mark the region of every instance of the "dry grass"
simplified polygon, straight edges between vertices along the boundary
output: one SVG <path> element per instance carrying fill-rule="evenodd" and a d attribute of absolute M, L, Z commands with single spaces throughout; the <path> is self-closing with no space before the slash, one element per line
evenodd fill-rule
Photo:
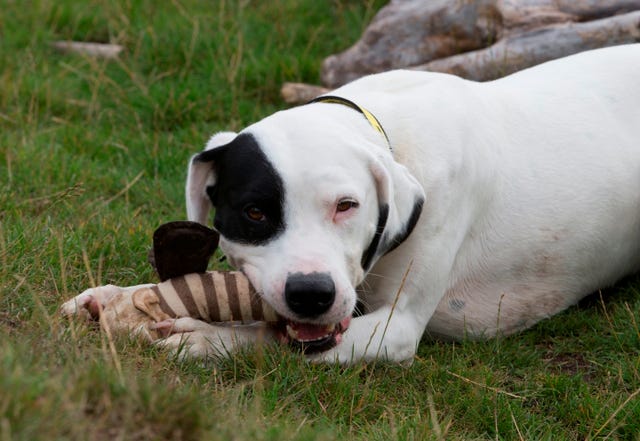
<path fill-rule="evenodd" d="M 597 298 L 518 336 L 484 343 L 423 343 L 414 364 L 408 368 L 382 364 L 346 368 L 310 365 L 299 356 L 277 347 L 245 353 L 221 363 L 181 362 L 152 347 L 118 336 L 112 342 L 91 326 L 63 321 L 56 314 L 60 302 L 93 284 L 116 283 L 126 285 L 154 280 L 145 258 L 152 230 L 163 221 L 184 218 L 182 189 L 187 158 L 216 130 L 235 129 L 283 107 L 277 92 L 282 81 L 316 82 L 320 60 L 354 41 L 381 1 L 272 2 L 175 0 L 170 2 L 41 0 L 27 3 L 10 0 L 3 2 L 0 29 L 0 243 L 0 440 L 71 439 L 218 439 L 295 440 L 352 439 L 639 439 L 640 427 L 640 301 L 637 280 L 627 281 L 601 301 Z M 63 39 L 123 43 L 126 51 L 117 62 L 57 54 L 49 42 Z"/>

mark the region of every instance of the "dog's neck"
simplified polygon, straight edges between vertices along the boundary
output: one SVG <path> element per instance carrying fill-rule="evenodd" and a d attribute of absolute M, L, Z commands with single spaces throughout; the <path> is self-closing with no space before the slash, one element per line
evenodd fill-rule
<path fill-rule="evenodd" d="M 378 119 L 369 111 L 352 101 L 342 97 L 331 95 L 326 95 L 315 98 L 306 104 L 321 103 L 331 103 L 344 105 L 360 113 L 365 117 L 372 127 L 384 137 L 391 153 L 393 154 L 393 148 L 390 142 L 387 134 Z"/>

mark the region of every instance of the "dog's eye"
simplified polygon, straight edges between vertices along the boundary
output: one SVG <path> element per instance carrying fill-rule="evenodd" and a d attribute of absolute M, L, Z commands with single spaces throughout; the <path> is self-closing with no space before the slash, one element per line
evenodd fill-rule
<path fill-rule="evenodd" d="M 244 211 L 246 216 L 252 221 L 261 222 L 266 220 L 266 217 L 260 208 L 254 205 L 249 205 L 251 206 L 246 207 Z"/>
<path fill-rule="evenodd" d="M 353 208 L 357 208 L 359 204 L 355 201 L 350 199 L 346 199 L 338 202 L 336 209 L 337 212 L 345 212 Z"/>

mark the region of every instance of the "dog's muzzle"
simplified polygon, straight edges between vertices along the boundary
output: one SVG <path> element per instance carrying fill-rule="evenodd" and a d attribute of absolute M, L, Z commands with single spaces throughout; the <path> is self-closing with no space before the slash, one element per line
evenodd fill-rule
<path fill-rule="evenodd" d="M 284 295 L 287 306 L 301 321 L 293 320 L 286 320 L 280 323 L 279 330 L 280 340 L 307 354 L 325 351 L 340 343 L 343 334 L 348 327 L 351 317 L 346 317 L 338 323 L 322 324 L 309 323 L 305 320 L 312 320 L 329 311 L 335 302 L 336 288 L 333 279 L 329 273 L 312 272 L 307 274 L 301 273 L 293 273 L 289 274 L 285 283 Z"/>

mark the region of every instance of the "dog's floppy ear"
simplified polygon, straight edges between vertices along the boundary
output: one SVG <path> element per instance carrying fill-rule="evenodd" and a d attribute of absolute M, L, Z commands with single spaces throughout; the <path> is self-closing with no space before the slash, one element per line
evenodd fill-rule
<path fill-rule="evenodd" d="M 375 261 L 401 244 L 412 232 L 420 216 L 425 199 L 425 194 L 423 188 L 411 174 L 408 169 L 392 159 L 390 154 L 376 158 L 372 157 L 370 161 L 370 169 L 376 185 L 379 211 L 376 231 L 370 244 L 362 257 L 362 266 L 365 271 L 369 270 Z"/>
<path fill-rule="evenodd" d="M 211 137 L 206 146 L 204 151 L 193 156 L 190 161 L 186 185 L 186 203 L 188 220 L 200 223 L 206 225 L 209 212 L 213 206 L 207 194 L 207 187 L 215 185 L 214 161 L 219 154 L 222 147 L 231 142 L 238 134 L 231 132 L 220 132 Z"/>

